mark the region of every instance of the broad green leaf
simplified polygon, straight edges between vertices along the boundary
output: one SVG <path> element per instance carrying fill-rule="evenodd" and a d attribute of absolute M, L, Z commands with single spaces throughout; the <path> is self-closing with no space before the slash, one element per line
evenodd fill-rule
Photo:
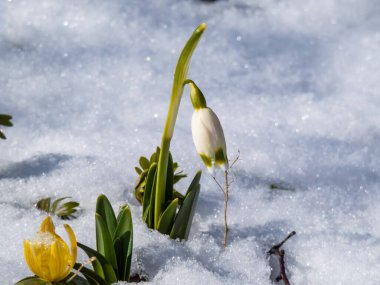
<path fill-rule="evenodd" d="M 117 251 L 117 262 L 119 271 L 118 274 L 118 280 L 127 281 L 128 281 L 130 273 L 132 253 L 132 246 L 133 240 L 132 233 L 131 231 L 127 231 L 122 235 L 117 237 L 114 242 L 114 248 L 116 253 Z"/>
<path fill-rule="evenodd" d="M 89 282 L 92 285 L 109 285 L 112 284 L 108 282 L 101 277 L 93 271 L 85 267 L 83 267 L 80 272 Z M 81 266 L 81 264 L 77 263 L 74 266 L 74 267 L 77 271 Z M 116 280 L 115 282 L 117 282 Z"/>
<path fill-rule="evenodd" d="M 176 217 L 170 236 L 172 238 L 187 239 L 189 234 L 197 202 L 200 190 L 200 185 L 199 183 L 201 175 L 201 171 L 198 172 L 190 185 L 182 205 Z"/>
<path fill-rule="evenodd" d="M 150 166 L 147 178 L 145 187 L 145 191 L 143 199 L 143 213 L 144 213 L 146 209 L 150 204 L 151 194 L 154 188 L 153 187 L 155 177 L 157 168 L 157 163 L 154 163 Z"/>
<path fill-rule="evenodd" d="M 158 226 L 158 231 L 164 234 L 165 234 L 169 235 L 173 226 L 177 210 L 178 204 L 178 199 L 174 199 L 168 206 L 165 210 L 161 216 Z"/>
<path fill-rule="evenodd" d="M 116 230 L 114 236 L 114 248 L 116 253 L 118 266 L 118 270 L 119 280 L 129 281 L 128 280 L 130 272 L 132 254 L 133 244 L 133 230 L 132 217 L 130 209 L 128 205 L 124 205 L 121 209 L 118 215 L 117 222 L 118 222 Z"/>
<path fill-rule="evenodd" d="M 47 281 L 37 277 L 28 277 L 21 280 L 14 284 L 17 285 L 52 285 L 51 283 Z"/>
<path fill-rule="evenodd" d="M 100 215 L 104 221 L 106 226 L 107 227 L 110 234 L 112 236 L 115 231 L 116 227 L 116 217 L 111 204 L 110 203 L 108 199 L 105 195 L 101 194 L 98 198 L 97 200 L 96 209 L 96 214 Z"/>
<path fill-rule="evenodd" d="M 150 164 L 149 160 L 146 157 L 142 156 L 141 158 L 140 156 L 139 163 L 140 165 L 143 170 L 145 170 L 149 168 Z"/>
<path fill-rule="evenodd" d="M 106 280 L 107 282 L 112 283 L 117 282 L 117 277 L 114 269 L 104 256 L 95 250 L 85 245 L 78 242 L 77 245 L 86 253 L 89 258 L 94 257 L 96 258 L 92 263 L 95 273 Z"/>
<path fill-rule="evenodd" d="M 118 215 L 117 222 L 117 227 L 114 234 L 114 239 L 118 238 L 126 232 L 131 232 L 133 231 L 132 218 L 131 212 L 129 207 L 128 205 L 124 205 L 121 209 Z"/>
<path fill-rule="evenodd" d="M 173 161 L 171 153 L 169 152 L 168 162 L 167 167 L 167 174 L 166 185 L 165 200 L 165 204 L 166 204 L 171 201 L 172 201 L 173 197 L 173 184 L 174 176 Z"/>
<path fill-rule="evenodd" d="M 0 128 L 0 138 L 5 140 L 6 138 L 6 137 L 2 131 L 1 130 Z"/>
<path fill-rule="evenodd" d="M 196 174 L 189 186 L 187 192 L 185 196 L 187 196 L 188 193 L 194 189 L 194 187 L 198 184 L 200 184 L 200 181 L 202 172 L 200 169 Z"/>
<path fill-rule="evenodd" d="M 117 267 L 115 251 L 114 250 L 112 238 L 103 218 L 98 214 L 95 215 L 96 225 L 96 233 L 97 251 L 103 255 L 112 266 L 114 269 L 117 274 Z"/>

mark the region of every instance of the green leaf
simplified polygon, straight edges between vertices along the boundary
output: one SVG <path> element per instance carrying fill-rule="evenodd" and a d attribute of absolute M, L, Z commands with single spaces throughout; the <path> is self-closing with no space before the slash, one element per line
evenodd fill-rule
<path fill-rule="evenodd" d="M 100 215 L 104 221 L 110 235 L 112 236 L 115 231 L 116 227 L 116 223 L 117 223 L 115 214 L 111 205 L 108 199 L 105 195 L 104 196 L 103 194 L 98 197 L 96 207 L 96 214 Z"/>
<path fill-rule="evenodd" d="M 161 216 L 158 226 L 158 231 L 164 234 L 165 234 L 169 235 L 173 226 L 177 210 L 178 204 L 178 199 L 174 199 L 165 210 Z"/>
<path fill-rule="evenodd" d="M 142 202 L 143 208 L 143 212 L 144 214 L 147 208 L 150 204 L 152 190 L 153 192 L 154 190 L 153 186 L 156 174 L 157 167 L 157 163 L 154 163 L 150 166 L 146 182 L 144 195 L 143 200 L 143 204 Z"/>
<path fill-rule="evenodd" d="M 107 282 L 112 283 L 117 282 L 117 277 L 114 269 L 104 256 L 95 250 L 85 245 L 78 242 L 77 244 L 79 248 L 80 248 L 86 253 L 89 258 L 93 257 L 97 258 L 93 261 L 92 260 L 92 265 L 96 274 L 105 279 Z"/>
<path fill-rule="evenodd" d="M 68 217 L 77 212 L 77 211 L 75 208 L 79 206 L 79 203 L 77 202 L 72 201 L 70 202 L 64 203 L 63 205 L 59 206 L 57 210 L 55 212 L 56 215 L 65 219 L 65 217 Z"/>
<path fill-rule="evenodd" d="M 188 190 L 185 196 L 187 196 L 190 191 L 192 191 L 192 190 L 196 185 L 200 184 L 200 181 L 202 172 L 200 169 L 196 174 L 188 188 Z"/>
<path fill-rule="evenodd" d="M 93 271 L 85 267 L 83 267 L 80 272 L 89 282 L 92 285 L 109 285 L 112 283 L 110 283 L 105 280 L 100 276 Z M 81 264 L 77 263 L 74 266 L 74 267 L 77 271 L 81 266 Z M 117 282 L 116 280 L 115 282 Z"/>
<path fill-rule="evenodd" d="M 133 230 L 132 217 L 130 209 L 128 205 L 124 205 L 119 212 L 117 220 L 118 224 L 114 236 L 114 248 L 116 253 L 118 266 L 118 272 L 119 280 L 128 281 L 129 276 L 130 272 L 132 255 L 133 245 Z"/>
<path fill-rule="evenodd" d="M 3 114 L 0 114 L 0 125 L 6 126 L 9 127 L 13 126 L 12 121 L 11 123 L 12 116 Z"/>
<path fill-rule="evenodd" d="M 51 208 L 51 212 L 55 212 L 60 202 L 64 200 L 65 199 L 72 198 L 70 197 L 61 197 L 63 198 L 56 199 L 52 204 Z"/>
<path fill-rule="evenodd" d="M 134 188 L 137 189 L 142 186 L 142 185 L 145 181 L 146 176 L 148 172 L 148 169 L 144 170 L 143 170 L 139 176 L 135 184 Z"/>
<path fill-rule="evenodd" d="M 128 231 L 129 232 L 126 232 L 122 235 L 116 238 L 114 242 L 114 248 L 116 253 L 117 251 L 117 262 L 119 270 L 118 276 L 118 280 L 127 281 L 128 281 L 130 273 L 131 263 L 132 253 L 132 249 L 131 251 L 133 241 L 132 240 L 132 233 Z"/>
<path fill-rule="evenodd" d="M 0 138 L 5 140 L 6 138 L 6 137 L 0 128 Z"/>
<path fill-rule="evenodd" d="M 180 171 L 180 172 L 174 174 L 173 184 L 175 184 L 181 180 L 182 179 L 188 176 L 182 172 L 184 171 Z"/>
<path fill-rule="evenodd" d="M 173 161 L 171 153 L 169 152 L 168 162 L 167 167 L 166 188 L 165 197 L 165 204 L 166 204 L 171 201 L 172 201 L 173 197 L 173 182 L 174 176 Z"/>
<path fill-rule="evenodd" d="M 136 173 L 140 175 L 142 172 L 142 171 L 139 167 L 135 167 L 135 171 L 138 172 Z"/>
<path fill-rule="evenodd" d="M 124 205 L 121 209 L 118 215 L 117 222 L 117 227 L 114 234 L 114 239 L 118 238 L 124 234 L 126 232 L 132 232 L 133 230 L 132 217 L 130 209 L 128 205 Z"/>
<path fill-rule="evenodd" d="M 157 157 L 158 159 L 157 152 L 154 152 L 151 156 L 149 162 L 150 160 L 150 164 L 151 164 L 155 162 L 157 163 Z"/>
<path fill-rule="evenodd" d="M 95 215 L 96 225 L 96 233 L 97 251 L 103 255 L 112 266 L 114 269 L 117 274 L 117 266 L 116 257 L 113 245 L 113 241 L 110 233 L 104 220 L 101 215 L 97 214 Z"/>
<path fill-rule="evenodd" d="M 150 205 L 149 209 L 148 220 L 148 228 L 155 228 L 155 210 L 156 190 L 155 192 L 157 181 L 157 171 L 155 171 L 151 193 L 150 197 L 151 196 L 149 204 Z"/>
<path fill-rule="evenodd" d="M 36 204 L 37 209 L 39 209 L 48 213 L 50 213 L 50 208 L 51 198 L 49 197 L 47 198 L 46 198 L 39 200 Z"/>
<path fill-rule="evenodd" d="M 142 217 L 143 221 L 148 225 L 148 221 L 150 209 L 150 205 L 148 205 L 144 211 Z"/>
<path fill-rule="evenodd" d="M 21 280 L 14 284 L 17 285 L 52 285 L 51 283 L 47 281 L 37 277 L 32 276 L 34 277 L 28 277 Z"/>
<path fill-rule="evenodd" d="M 187 239 L 189 234 L 197 202 L 200 190 L 200 185 L 199 183 L 201 175 L 201 171 L 198 172 L 190 185 L 182 205 L 178 213 L 173 226 L 170 236 L 172 238 Z"/>
<path fill-rule="evenodd" d="M 149 168 L 150 164 L 149 160 L 145 157 L 141 156 L 143 157 L 140 157 L 139 162 L 140 165 L 143 170 L 145 170 Z"/>

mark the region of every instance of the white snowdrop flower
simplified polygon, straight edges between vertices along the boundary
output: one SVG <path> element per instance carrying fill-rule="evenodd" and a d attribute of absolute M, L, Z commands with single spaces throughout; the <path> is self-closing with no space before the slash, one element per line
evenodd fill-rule
<path fill-rule="evenodd" d="M 208 107 L 207 107 L 205 99 L 202 93 L 193 81 L 186 81 L 190 86 L 190 94 L 192 103 L 195 110 L 193 114 L 191 123 L 193 140 L 197 151 L 210 172 L 214 173 L 214 166 L 219 167 L 224 170 L 229 168 L 226 149 L 226 144 L 223 130 L 217 115 Z"/>

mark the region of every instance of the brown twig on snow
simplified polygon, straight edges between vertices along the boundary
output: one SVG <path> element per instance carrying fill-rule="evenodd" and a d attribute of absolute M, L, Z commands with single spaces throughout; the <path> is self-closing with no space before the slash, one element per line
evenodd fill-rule
<path fill-rule="evenodd" d="M 280 268 L 280 272 L 278 276 L 276 278 L 276 282 L 278 282 L 282 279 L 285 285 L 290 285 L 290 283 L 288 279 L 286 274 L 285 261 L 284 259 L 285 255 L 285 251 L 281 249 L 281 248 L 286 241 L 296 234 L 296 232 L 292 231 L 283 241 L 278 244 L 274 245 L 267 253 L 269 255 L 275 255 L 279 257 Z"/>

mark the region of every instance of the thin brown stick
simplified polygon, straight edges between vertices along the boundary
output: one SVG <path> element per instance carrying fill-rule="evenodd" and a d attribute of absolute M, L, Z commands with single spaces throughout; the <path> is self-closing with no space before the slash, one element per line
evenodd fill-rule
<path fill-rule="evenodd" d="M 229 168 L 230 170 L 239 159 L 240 161 L 240 151 L 239 149 L 236 157 L 231 164 Z"/>
<path fill-rule="evenodd" d="M 225 187 L 226 187 L 224 192 L 225 194 L 224 196 L 225 198 L 224 218 L 224 227 L 225 225 L 224 234 L 224 248 L 226 248 L 228 240 L 228 231 L 229 231 L 227 223 L 227 218 L 228 200 L 228 192 L 229 188 L 228 179 L 228 172 L 226 169 L 225 174 Z"/>
<path fill-rule="evenodd" d="M 229 172 L 235 164 L 240 158 L 240 150 L 238 150 L 238 153 L 235 159 L 233 160 L 228 169 L 224 171 L 225 175 L 225 187 L 223 188 L 221 184 L 217 181 L 216 176 L 212 175 L 211 176 L 222 192 L 223 192 L 224 196 L 224 237 L 223 244 L 224 248 L 226 248 L 228 241 L 228 232 L 229 230 L 227 222 L 228 199 L 228 193 L 230 185 L 235 181 L 229 182 Z"/>
<path fill-rule="evenodd" d="M 96 257 L 92 257 L 82 263 L 78 269 L 67 281 L 68 282 L 72 281 L 75 278 L 85 265 L 91 263 L 96 260 Z"/>
<path fill-rule="evenodd" d="M 225 192 L 223 188 L 220 183 L 219 183 L 214 175 L 211 175 L 211 176 L 218 186 L 219 188 L 224 194 L 225 196 Z"/>
<path fill-rule="evenodd" d="M 292 231 L 283 241 L 278 244 L 274 245 L 267 253 L 269 255 L 275 255 L 279 257 L 280 269 L 280 273 L 276 278 L 276 282 L 278 282 L 281 280 L 283 281 L 285 285 L 290 285 L 290 283 L 287 277 L 284 256 L 285 258 L 285 251 L 281 249 L 281 248 L 286 241 L 296 234 L 296 232 Z"/>

